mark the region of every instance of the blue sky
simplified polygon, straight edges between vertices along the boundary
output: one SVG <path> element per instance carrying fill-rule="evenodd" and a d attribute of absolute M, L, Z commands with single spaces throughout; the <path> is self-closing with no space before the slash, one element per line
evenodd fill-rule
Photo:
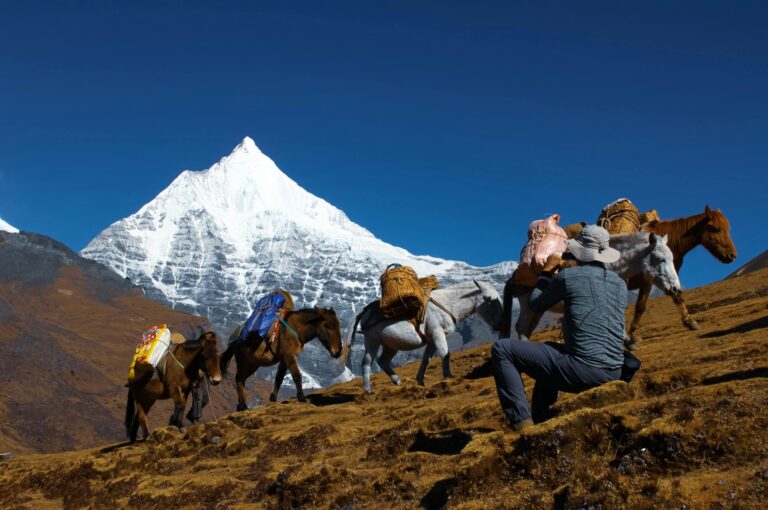
<path fill-rule="evenodd" d="M 736 264 L 721 265 L 700 247 L 687 257 L 680 277 L 688 288 L 719 279 L 767 248 L 764 238 L 768 117 L 768 5 L 764 2 L 357 2 L 49 2 L 0 0 L 0 216 L 21 229 L 45 233 L 78 250 L 107 225 L 138 210 L 185 169 L 206 169 L 248 135 L 304 188 L 332 203 L 382 239 L 412 251 L 484 265 L 518 257 L 529 221 L 557 211 L 566 223 L 595 220 L 603 204 L 627 195 L 642 209 L 657 208 L 665 219 L 696 214 L 708 203 L 728 215 L 739 254 Z M 399 191 L 395 198 L 380 191 L 390 185 Z"/>

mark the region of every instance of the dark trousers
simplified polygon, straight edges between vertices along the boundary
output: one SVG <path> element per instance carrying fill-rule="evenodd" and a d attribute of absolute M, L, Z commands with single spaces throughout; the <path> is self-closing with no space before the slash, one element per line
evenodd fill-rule
<path fill-rule="evenodd" d="M 611 369 L 597 368 L 583 362 L 567 353 L 563 344 L 551 343 L 532 343 L 520 340 L 500 339 L 492 347 L 492 362 L 499 400 L 503 411 L 512 424 L 530 417 L 536 423 L 546 420 L 549 416 L 549 407 L 555 403 L 559 391 L 577 393 L 619 378 L 621 368 Z M 529 408 L 522 379 L 520 373 L 524 373 L 536 380 L 531 401 L 532 412 Z"/>

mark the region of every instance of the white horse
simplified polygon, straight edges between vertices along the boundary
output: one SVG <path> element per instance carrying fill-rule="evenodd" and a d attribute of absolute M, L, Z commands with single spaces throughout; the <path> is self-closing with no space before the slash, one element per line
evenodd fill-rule
<path fill-rule="evenodd" d="M 349 346 L 357 331 L 358 324 L 362 324 L 362 333 L 365 339 L 365 352 L 362 364 L 362 372 L 365 392 L 371 393 L 372 389 L 370 380 L 371 364 L 379 349 L 383 346 L 382 354 L 378 359 L 378 364 L 396 386 L 400 384 L 400 379 L 391 366 L 391 360 L 398 351 L 412 350 L 426 345 L 421 364 L 416 378 L 419 385 L 424 385 L 424 375 L 431 357 L 436 354 L 443 359 L 443 377 L 452 377 L 450 369 L 450 356 L 446 336 L 455 331 L 456 323 L 477 312 L 493 329 L 497 331 L 503 310 L 499 294 L 490 283 L 473 280 L 433 291 L 424 320 L 420 327 L 420 335 L 411 321 L 400 319 L 377 319 L 376 314 L 380 314 L 377 304 L 373 303 L 365 308 L 356 318 L 347 342 Z"/>
<path fill-rule="evenodd" d="M 616 263 L 606 264 L 607 268 L 619 274 L 625 281 L 637 275 L 642 275 L 648 283 L 656 286 L 668 295 L 676 295 L 682 290 L 678 275 L 674 265 L 673 253 L 667 245 L 668 238 L 645 232 L 610 235 L 610 246 L 620 251 L 621 257 Z M 520 339 L 528 340 L 538 324 L 542 314 L 534 313 L 530 308 L 527 302 L 533 289 L 529 289 L 518 296 L 520 307 L 519 317 L 515 328 Z M 505 297 L 509 303 L 510 310 L 505 310 L 505 321 L 511 321 L 511 301 L 505 293 Z M 556 313 L 563 313 L 562 301 L 548 311 Z M 502 333 L 509 332 L 509 324 L 503 324 Z"/>

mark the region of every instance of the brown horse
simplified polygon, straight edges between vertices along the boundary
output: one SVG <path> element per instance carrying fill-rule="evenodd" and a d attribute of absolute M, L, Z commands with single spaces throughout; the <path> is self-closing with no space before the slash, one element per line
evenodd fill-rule
<path fill-rule="evenodd" d="M 247 409 L 245 390 L 245 382 L 259 367 L 279 364 L 275 378 L 274 388 L 269 400 L 275 402 L 286 371 L 290 372 L 296 387 L 298 400 L 302 402 L 306 401 L 302 387 L 302 378 L 297 359 L 305 344 L 317 337 L 334 358 L 339 358 L 343 351 L 339 321 L 333 309 L 317 308 L 306 308 L 287 312 L 284 320 L 289 327 L 282 326 L 273 344 L 264 339 L 256 346 L 249 342 L 235 341 L 230 343 L 221 360 L 221 370 L 226 376 L 228 363 L 234 355 L 236 360 L 237 370 L 235 378 L 238 396 L 237 411 Z M 231 339 L 239 336 L 240 325 L 230 336 Z"/>
<path fill-rule="evenodd" d="M 200 380 L 207 375 L 215 386 L 221 381 L 220 360 L 217 335 L 211 331 L 202 334 L 198 340 L 172 346 L 160 369 L 146 373 L 129 384 L 128 397 L 125 420 L 126 432 L 131 442 L 135 442 L 139 426 L 141 426 L 145 440 L 148 436 L 147 414 L 156 401 L 170 398 L 174 400 L 175 407 L 169 421 L 170 425 L 183 429 L 182 415 L 190 392 Z"/>
<path fill-rule="evenodd" d="M 715 211 L 706 205 L 704 213 L 669 221 L 653 221 L 643 225 L 642 230 L 664 236 L 668 236 L 668 245 L 674 256 L 674 264 L 678 274 L 683 262 L 684 256 L 698 245 L 702 245 L 716 258 L 724 263 L 730 263 L 735 260 L 737 253 L 730 235 L 730 226 L 726 217 L 719 209 Z M 641 278 L 628 281 L 628 289 L 639 289 L 635 312 L 629 333 L 631 341 L 635 342 L 642 339 L 637 331 L 641 317 L 645 309 L 651 286 L 648 282 Z M 698 329 L 699 327 L 695 320 L 690 316 L 683 300 L 682 293 L 671 296 L 678 307 L 684 324 L 691 329 Z"/>

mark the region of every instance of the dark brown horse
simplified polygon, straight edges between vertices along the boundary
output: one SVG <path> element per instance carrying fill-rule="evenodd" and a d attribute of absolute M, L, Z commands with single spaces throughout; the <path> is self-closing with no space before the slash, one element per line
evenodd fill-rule
<path fill-rule="evenodd" d="M 139 426 L 141 426 L 145 440 L 148 436 L 147 414 L 156 401 L 170 398 L 174 400 L 175 407 L 168 424 L 183 429 L 182 416 L 189 394 L 198 382 L 207 375 L 215 386 L 221 381 L 220 360 L 217 335 L 211 331 L 202 334 L 198 340 L 172 346 L 164 361 L 157 370 L 146 373 L 129 384 L 128 397 L 125 420 L 126 432 L 131 442 L 135 442 Z"/>
<path fill-rule="evenodd" d="M 259 367 L 279 364 L 275 378 L 274 389 L 270 396 L 271 401 L 276 401 L 278 392 L 282 384 L 286 371 L 290 372 L 296 387 L 298 400 L 304 403 L 305 399 L 302 387 L 302 378 L 297 359 L 305 344 L 317 337 L 334 358 L 339 358 L 343 351 L 339 321 L 333 309 L 317 308 L 307 308 L 287 312 L 284 320 L 289 327 L 282 326 L 273 344 L 264 339 L 257 345 L 247 342 L 237 341 L 231 342 L 221 359 L 221 370 L 226 376 L 228 363 L 235 356 L 237 368 L 236 379 L 238 398 L 237 411 L 247 409 L 245 390 L 245 382 Z M 231 339 L 239 336 L 240 325 L 230 336 Z"/>
<path fill-rule="evenodd" d="M 668 246 L 673 251 L 675 268 L 679 271 L 686 254 L 698 245 L 702 245 L 716 258 L 724 263 L 732 263 L 736 258 L 737 252 L 730 235 L 730 225 L 724 214 L 719 210 L 713 210 L 706 205 L 704 213 L 669 221 L 653 221 L 643 225 L 642 230 L 668 236 Z M 632 343 L 642 339 L 637 331 L 641 317 L 645 309 L 651 286 L 648 282 L 641 279 L 631 279 L 628 284 L 629 289 L 639 289 L 635 312 L 629 333 Z M 671 296 L 679 309 L 684 324 L 691 329 L 698 329 L 699 327 L 695 320 L 690 316 L 683 300 L 682 293 Z"/>

